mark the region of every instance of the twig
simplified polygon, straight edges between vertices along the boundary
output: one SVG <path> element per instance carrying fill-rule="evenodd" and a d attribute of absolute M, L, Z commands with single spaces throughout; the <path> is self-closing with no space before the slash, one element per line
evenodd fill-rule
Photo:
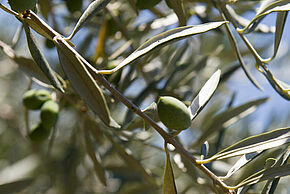
<path fill-rule="evenodd" d="M 181 145 L 169 134 L 165 131 L 153 120 L 146 114 L 139 109 L 136 105 L 131 102 L 109 83 L 102 75 L 98 74 L 96 70 L 89 67 L 90 68 L 89 70 L 92 75 L 96 80 L 108 90 L 112 93 L 111 94 L 126 106 L 132 111 L 141 117 L 146 122 L 152 126 L 163 138 L 165 141 L 173 145 L 175 148 L 181 154 L 189 160 L 198 168 L 202 171 L 209 177 L 213 180 L 215 184 L 219 185 L 225 193 L 235 193 L 235 191 L 227 188 L 230 188 L 224 183 L 213 173 L 204 166 L 202 164 L 198 164 L 195 157 L 191 155 L 188 151 L 184 149 L 182 145 Z"/>

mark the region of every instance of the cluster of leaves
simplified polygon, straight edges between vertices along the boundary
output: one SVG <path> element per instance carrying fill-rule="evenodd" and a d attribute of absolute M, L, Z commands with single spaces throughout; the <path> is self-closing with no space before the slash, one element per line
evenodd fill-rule
<path fill-rule="evenodd" d="M 29 1 L 29 10 L 18 10 L 17 1 L 10 0 L 11 9 L 1 4 L 2 10 L 16 17 L 24 29 L 28 47 L 32 58 L 23 57 L 18 55 L 15 49 L 22 30 L 17 31 L 11 45 L 0 41 L 0 46 L 5 54 L 19 66 L 30 78 L 32 86 L 49 88 L 54 91 L 61 110 L 59 122 L 47 142 L 43 142 L 41 146 L 33 144 L 26 151 L 25 160 L 29 160 L 31 169 L 26 171 L 26 176 L 20 176 L 1 185 L 0 190 L 4 193 L 24 190 L 29 193 L 37 192 L 76 193 L 92 192 L 97 193 L 113 192 L 122 193 L 172 193 L 182 193 L 198 191 L 211 192 L 245 192 L 250 189 L 254 189 L 258 182 L 267 181 L 262 192 L 273 193 L 279 182 L 279 178 L 290 174 L 288 161 L 289 153 L 288 147 L 290 128 L 277 129 L 243 139 L 234 143 L 223 138 L 227 128 L 256 110 L 258 106 L 267 102 L 267 98 L 257 99 L 232 108 L 235 96 L 228 97 L 229 103 L 224 103 L 228 89 L 222 86 L 234 72 L 241 67 L 255 87 L 261 88 L 244 61 L 245 56 L 253 56 L 255 60 L 254 66 L 264 75 L 275 90 L 285 99 L 290 100 L 290 86 L 273 76 L 267 64 L 274 59 L 278 51 L 288 12 L 290 8 L 290 2 L 286 0 L 258 2 L 228 2 L 214 1 L 201 4 L 189 0 L 185 1 L 172 0 L 124 1 L 97 0 L 90 2 L 79 0 L 69 0 L 65 2 L 68 12 L 64 15 L 57 14 L 64 2 L 44 0 Z M 164 95 L 182 99 L 187 105 L 191 120 L 195 121 L 190 128 L 184 131 L 192 139 L 188 143 L 171 131 L 167 131 L 160 127 L 155 103 L 159 97 Z M 258 54 L 266 48 L 259 48 L 259 53 L 246 36 L 247 33 L 275 33 L 274 52 L 270 58 L 264 59 Z M 46 50 L 56 47 L 58 60 L 48 62 L 31 28 L 45 40 Z M 277 12 L 276 28 L 261 24 L 262 19 L 273 12 Z M 251 22 L 242 17 L 243 13 L 252 9 L 256 5 L 260 6 Z M 231 164 L 232 168 L 225 170 L 221 166 L 213 167 L 211 161 L 227 159 L 225 164 Z M 200 114 L 217 89 L 214 98 L 221 100 L 210 104 L 208 109 L 204 114 Z M 246 46 L 246 50 L 241 50 L 233 33 L 237 33 Z M 58 22 L 68 26 L 74 26 L 69 36 L 64 37 L 68 28 L 58 26 Z M 191 19 L 198 19 L 200 25 L 185 25 Z M 164 149 L 158 145 L 160 141 L 155 131 L 164 139 Z M 97 41 L 93 54 L 87 46 L 95 42 L 96 37 Z M 228 158 L 241 156 L 234 165 Z M 25 118 L 26 127 L 29 134 L 29 118 Z M 223 144 L 234 144 L 219 151 Z M 145 21 L 141 21 L 146 13 L 151 15 Z M 215 145 L 216 149 L 209 151 L 209 145 Z M 36 5 L 40 13 L 34 13 Z M 142 112 L 138 107 L 145 107 Z M 74 41 L 77 34 L 80 38 Z M 40 18 L 41 14 L 47 21 Z M 223 173 L 227 175 L 218 177 Z M 170 143 L 174 148 L 170 149 Z"/>

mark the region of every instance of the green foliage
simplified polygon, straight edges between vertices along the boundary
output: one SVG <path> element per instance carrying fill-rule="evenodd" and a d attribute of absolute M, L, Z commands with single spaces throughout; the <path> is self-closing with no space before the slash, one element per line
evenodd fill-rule
<path fill-rule="evenodd" d="M 0 109 L 0 193 L 118 193 L 122 194 L 141 193 L 233 193 L 240 189 L 242 193 L 277 193 L 290 188 L 287 184 L 289 172 L 289 119 L 285 121 L 282 117 L 289 118 L 289 113 L 280 111 L 278 116 L 271 112 L 271 117 L 260 120 L 268 114 L 254 111 L 267 107 L 281 108 L 278 99 L 289 100 L 289 86 L 280 74 L 279 69 L 287 72 L 287 46 L 281 47 L 286 29 L 286 22 L 290 5 L 289 0 L 267 1 L 208 1 L 148 0 L 96 0 L 92 1 L 74 0 L 61 1 L 53 0 L 38 0 L 38 14 L 33 12 L 36 1 L 9 1 L 12 10 L 4 4 L 0 3 L 1 13 L 5 11 L 11 25 L 3 26 L 5 19 L 0 24 L 4 32 L 0 34 Z M 272 18 L 272 13 L 276 13 L 275 26 L 268 25 L 263 18 Z M 278 95 L 265 97 L 269 90 L 270 85 Z M 249 12 L 255 12 L 253 18 L 247 20 Z M 269 53 L 268 47 L 273 45 L 273 52 L 267 57 Z M 25 108 L 18 105 L 24 92 L 22 101 Z M 168 128 L 169 132 L 161 127 L 160 121 Z M 263 74 L 265 84 L 257 74 Z M 13 30 L 16 34 L 10 39 Z M 273 34 L 273 40 L 267 38 Z M 197 25 L 186 25 L 193 22 Z M 261 91 L 253 92 L 253 88 Z M 20 30 L 24 27 L 25 34 Z"/>

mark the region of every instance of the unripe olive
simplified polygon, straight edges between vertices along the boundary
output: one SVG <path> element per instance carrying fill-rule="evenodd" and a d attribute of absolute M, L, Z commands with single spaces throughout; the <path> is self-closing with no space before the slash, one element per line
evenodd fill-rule
<path fill-rule="evenodd" d="M 39 142 L 43 141 L 47 139 L 50 133 L 50 130 L 49 130 L 44 127 L 43 127 L 42 123 L 37 123 L 39 124 L 34 125 L 31 130 L 29 134 L 29 139 L 30 137 L 31 141 L 35 142 Z"/>
<path fill-rule="evenodd" d="M 160 120 L 164 125 L 170 129 L 174 129 L 180 131 L 186 129 L 191 126 L 191 121 L 190 114 L 187 108 L 184 103 L 173 97 L 167 96 L 162 96 L 164 97 L 160 97 L 157 104 L 158 114 Z"/>
<path fill-rule="evenodd" d="M 22 100 L 25 107 L 27 107 L 29 109 L 35 110 L 40 109 L 43 103 L 51 99 L 51 97 L 49 91 L 41 89 L 42 90 L 30 90 L 26 92 L 23 96 L 23 100 Z"/>
<path fill-rule="evenodd" d="M 9 6 L 10 4 L 11 9 L 17 12 L 23 12 L 27 10 L 32 9 L 36 6 L 37 0 L 8 0 Z"/>
<path fill-rule="evenodd" d="M 158 4 L 161 0 L 137 0 L 136 3 L 136 7 L 139 9 L 149 9 L 153 7 Z"/>
<path fill-rule="evenodd" d="M 50 100 L 46 102 L 45 102 L 41 108 L 41 112 L 40 115 L 43 127 L 47 128 L 45 129 L 50 129 L 56 124 L 58 116 L 59 111 L 59 107 L 57 103 L 51 100 Z"/>

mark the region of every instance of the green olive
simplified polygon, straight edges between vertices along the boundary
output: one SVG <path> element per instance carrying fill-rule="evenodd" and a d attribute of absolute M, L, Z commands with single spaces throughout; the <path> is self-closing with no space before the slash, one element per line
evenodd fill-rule
<path fill-rule="evenodd" d="M 44 127 L 43 127 L 42 123 L 37 123 L 39 124 L 34 125 L 31 130 L 29 134 L 29 139 L 30 137 L 31 141 L 35 142 L 39 142 L 43 141 L 47 139 L 50 133 L 50 130 L 49 130 Z"/>
<path fill-rule="evenodd" d="M 136 3 L 136 7 L 139 9 L 149 9 L 153 7 L 158 4 L 161 0 L 137 0 Z"/>
<path fill-rule="evenodd" d="M 164 97 L 160 97 L 157 104 L 158 114 L 160 120 L 164 125 L 170 129 L 174 129 L 180 131 L 186 129 L 191 126 L 191 121 L 190 114 L 187 107 L 186 107 L 184 103 L 173 97 L 167 96 L 162 96 Z"/>
<path fill-rule="evenodd" d="M 27 10 L 32 9 L 36 6 L 37 0 L 8 0 L 9 6 L 10 4 L 11 9 L 17 12 L 21 12 L 21 13 Z"/>
<path fill-rule="evenodd" d="M 51 99 L 51 97 L 49 91 L 41 89 L 42 90 L 34 90 L 34 89 L 26 92 L 23 96 L 23 105 L 29 109 L 34 110 L 40 109 L 43 103 Z"/>
<path fill-rule="evenodd" d="M 41 112 L 40 115 L 42 123 L 43 126 L 47 129 L 51 129 L 56 123 L 58 118 L 59 108 L 58 104 L 55 102 L 51 100 L 50 100 L 46 102 L 45 102 L 41 108 Z"/>

